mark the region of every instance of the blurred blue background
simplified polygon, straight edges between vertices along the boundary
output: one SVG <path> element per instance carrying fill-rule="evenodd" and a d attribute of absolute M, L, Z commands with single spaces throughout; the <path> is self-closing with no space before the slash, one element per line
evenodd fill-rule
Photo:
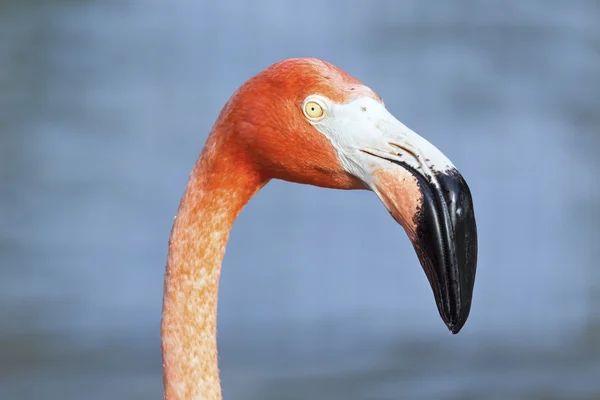
<path fill-rule="evenodd" d="M 162 393 L 159 324 L 168 235 L 188 174 L 220 109 L 238 86 L 266 66 L 287 57 L 312 56 L 329 60 L 375 89 L 398 118 L 439 147 L 460 169 L 473 191 L 480 241 L 479 266 L 471 317 L 460 335 L 451 337 L 439 317 L 428 284 L 405 234 L 372 193 L 335 191 L 272 181 L 242 213 L 234 227 L 224 263 L 219 304 L 219 341 L 225 399 L 600 399 L 600 184 L 600 2 L 593 0 L 549 0 L 477 2 L 466 0 L 409 1 L 266 1 L 66 1 L 0 0 L 0 399 L 161 399 Z"/>

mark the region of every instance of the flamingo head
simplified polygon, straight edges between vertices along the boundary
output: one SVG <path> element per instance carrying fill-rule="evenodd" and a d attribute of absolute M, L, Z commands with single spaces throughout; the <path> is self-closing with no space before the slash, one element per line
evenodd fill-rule
<path fill-rule="evenodd" d="M 353 77 L 332 65 L 316 59 L 289 59 L 273 65 L 249 80 L 235 93 L 222 112 L 220 120 L 235 124 L 228 129 L 266 178 L 273 178 L 331 188 L 372 190 L 381 200 L 395 220 L 403 227 L 411 241 L 431 286 L 440 315 L 452 333 L 458 333 L 465 323 L 470 312 L 477 262 L 477 233 L 471 194 L 466 182 L 447 157 L 433 145 L 398 121 L 385 107 L 381 98 L 372 90 Z"/>

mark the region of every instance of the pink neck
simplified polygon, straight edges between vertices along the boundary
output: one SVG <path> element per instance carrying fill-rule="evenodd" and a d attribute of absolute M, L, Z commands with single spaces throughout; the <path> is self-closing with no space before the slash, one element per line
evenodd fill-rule
<path fill-rule="evenodd" d="M 218 287 L 222 261 L 231 226 L 243 207 L 266 182 L 255 170 L 250 162 L 244 162 L 243 151 L 227 143 L 226 136 L 213 131 L 191 174 L 172 230 L 166 271 L 161 328 L 163 367 L 164 394 L 166 400 L 221 399 L 216 338 Z"/>

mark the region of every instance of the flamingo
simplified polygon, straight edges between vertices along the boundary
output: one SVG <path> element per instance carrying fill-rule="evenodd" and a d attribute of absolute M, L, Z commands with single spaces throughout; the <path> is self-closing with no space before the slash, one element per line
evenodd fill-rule
<path fill-rule="evenodd" d="M 218 400 L 222 398 L 218 364 L 216 331 L 218 290 L 221 265 L 231 227 L 242 208 L 271 178 L 335 189 L 365 189 L 373 191 L 409 237 L 431 286 L 439 313 L 449 330 L 455 334 L 461 330 L 470 312 L 477 262 L 477 233 L 471 194 L 466 182 L 454 166 L 436 147 L 401 123 L 386 109 L 382 100 L 374 91 L 349 74 L 327 62 L 312 58 L 287 59 L 272 65 L 250 79 L 235 92 L 221 111 L 191 172 L 172 228 L 165 276 L 161 331 L 164 395 L 167 400 L 199 399 Z"/>

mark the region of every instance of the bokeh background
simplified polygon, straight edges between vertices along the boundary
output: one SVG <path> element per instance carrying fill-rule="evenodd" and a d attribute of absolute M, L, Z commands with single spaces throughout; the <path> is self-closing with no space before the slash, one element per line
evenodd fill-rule
<path fill-rule="evenodd" d="M 430 289 L 407 238 L 372 193 L 334 191 L 272 181 L 243 211 L 234 227 L 224 263 L 220 296 L 219 337 L 224 398 L 232 399 L 600 399 L 600 184 L 600 2 L 593 0 L 512 0 L 481 2 L 467 0 L 307 1 L 64 1 L 0 0 L 0 399 L 160 399 L 162 395 L 159 325 L 163 277 L 170 229 L 188 174 L 221 107 L 240 84 L 265 67 L 287 57 L 314 56 L 333 62 L 378 91 L 393 114 L 445 152 L 468 179 L 474 198 L 480 238 L 479 267 L 471 317 L 459 336 L 451 336 L 439 318 Z"/>

